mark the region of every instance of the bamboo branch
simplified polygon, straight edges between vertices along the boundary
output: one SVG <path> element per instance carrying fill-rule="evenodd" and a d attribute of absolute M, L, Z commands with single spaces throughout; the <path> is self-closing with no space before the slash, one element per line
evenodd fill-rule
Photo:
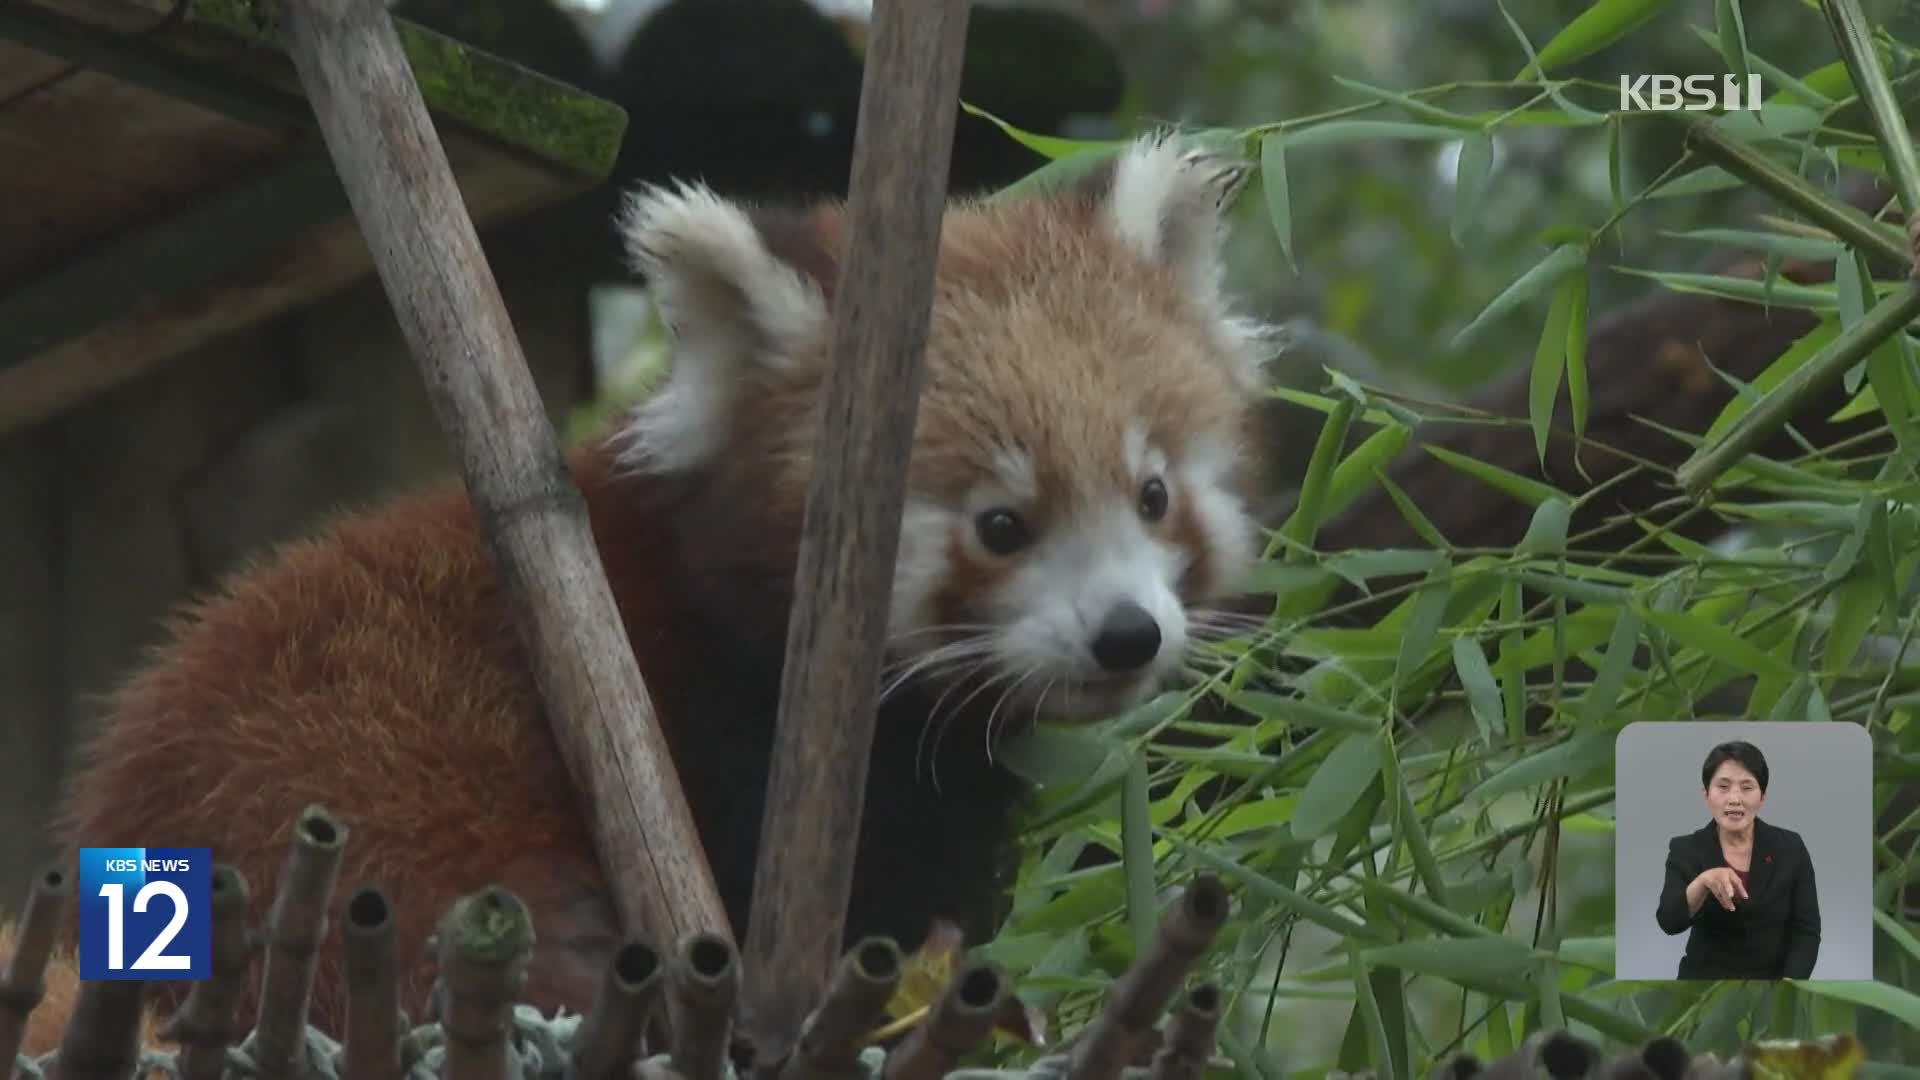
<path fill-rule="evenodd" d="M 781 1080 L 836 1080 L 855 1074 L 862 1036 L 884 1015 L 885 1008 L 902 976 L 902 956 L 897 944 L 886 937 L 868 937 L 859 942 L 842 960 L 822 1002 L 802 1026 L 794 1052 L 780 1072 Z"/>
<path fill-rule="evenodd" d="M 809 1003 L 817 1001 L 839 956 L 870 753 L 886 624 L 912 442 L 924 378 L 924 352 L 954 134 L 968 0 L 875 0 L 851 163 L 845 246 L 834 293 L 833 342 L 802 529 L 777 720 L 753 889 L 745 962 L 752 975 L 744 1018 L 757 1062 L 787 1056 Z"/>
<path fill-rule="evenodd" d="M 942 1080 L 962 1058 L 988 1039 L 1001 1008 L 1011 992 L 1011 984 L 995 967 L 979 961 L 956 974 L 922 1026 L 914 1029 L 903 1043 L 886 1057 L 881 1080 Z"/>
<path fill-rule="evenodd" d="M 691 930 L 732 931 L 663 735 L 606 581 L 579 491 L 570 481 L 554 432 L 387 12 L 380 0 L 291 0 L 279 7 L 286 44 L 440 423 L 460 466 L 564 760 L 590 823 L 595 847 L 627 932 L 669 939 Z"/>
<path fill-rule="evenodd" d="M 0 972 L 0 1066 L 10 1075 L 23 1038 L 28 1018 L 45 994 L 44 974 L 65 912 L 72 881 L 64 863 L 46 867 L 35 879 L 26 897 L 13 952 Z"/>
<path fill-rule="evenodd" d="M 452 1080 L 518 1080 L 511 1053 L 514 1007 L 525 980 L 535 934 L 529 911 L 516 895 L 497 887 L 489 887 L 457 900 L 439 927 L 437 944 L 442 992 L 440 1021 L 445 1037 L 445 1075 Z"/>
<path fill-rule="evenodd" d="M 659 954 L 647 944 L 631 939 L 615 953 L 590 1012 L 577 1030 L 572 1052 L 571 1080 L 611 1080 L 634 1059 L 649 1015 L 660 997 L 665 975 Z"/>
<path fill-rule="evenodd" d="M 131 1080 L 139 1060 L 141 1027 L 147 982 L 143 980 L 82 980 L 52 1071 L 52 1080 Z"/>
<path fill-rule="evenodd" d="M 307 1017 L 320 947 L 327 934 L 327 913 L 348 831 L 319 806 L 309 806 L 302 812 L 267 922 L 267 944 L 253 1054 L 258 1074 L 271 1080 L 297 1077 L 299 1055 L 304 1046 Z"/>
<path fill-rule="evenodd" d="M 712 932 L 686 936 L 678 949 L 669 983 L 669 999 L 671 1008 L 670 1055 L 674 1070 L 685 1080 L 720 1080 L 727 1052 L 740 985 L 739 957 L 730 940 Z"/>
<path fill-rule="evenodd" d="M 230 864 L 217 863 L 212 867 L 209 912 L 211 934 L 210 977 L 194 984 L 177 1012 L 158 1030 L 160 1038 L 180 1045 L 180 1074 L 183 1080 L 222 1080 L 227 1070 L 227 1049 L 245 1037 L 235 1020 L 235 1011 L 245 983 L 254 948 L 246 921 L 250 889 L 243 875 Z"/>
<path fill-rule="evenodd" d="M 1848 70 L 1852 84 L 1865 105 L 1876 131 L 1878 143 L 1903 207 L 1909 215 L 1920 214 L 1920 165 L 1894 92 L 1873 48 L 1872 31 L 1857 0 L 1821 0 L 1820 6 Z M 1920 276 L 1920 265 L 1914 271 Z"/>
<path fill-rule="evenodd" d="M 346 905 L 344 920 L 345 962 L 348 1001 L 346 1041 L 339 1054 L 344 1074 L 351 1080 L 396 1080 L 402 1073 L 401 1040 L 404 1027 L 398 997 L 397 931 L 390 904 L 381 889 L 368 885 L 355 892 Z"/>
<path fill-rule="evenodd" d="M 1730 174 L 1806 217 L 1809 221 L 1862 252 L 1882 256 L 1898 264 L 1909 264 L 1913 257 L 1900 237 L 1900 232 L 1878 222 L 1854 206 L 1818 191 L 1807 181 L 1750 146 L 1736 140 L 1692 114 L 1678 111 L 1657 114 L 1685 125 L 1685 147 L 1712 161 Z"/>
<path fill-rule="evenodd" d="M 1164 914 L 1145 953 L 1140 955 L 1111 989 L 1101 1014 L 1074 1045 L 1067 1068 L 1067 1080 L 1112 1080 L 1132 1058 L 1143 1037 L 1153 1029 L 1180 982 L 1225 923 L 1231 904 L 1222 882 L 1210 875 L 1201 875 Z"/>
<path fill-rule="evenodd" d="M 1717 442 L 1706 445 L 1676 470 L 1676 481 L 1691 496 L 1698 498 L 1721 476 L 1845 375 L 1846 371 L 1920 315 L 1920 281 L 1908 281 L 1897 294 L 1882 298 L 1856 322 L 1845 328 L 1789 376 L 1764 393 Z"/>
<path fill-rule="evenodd" d="M 1152 1059 L 1148 1080 L 1199 1080 L 1213 1052 L 1220 1018 L 1220 991 L 1214 983 L 1204 983 L 1190 990 L 1181 1009 L 1175 1016 L 1164 1042 Z"/>

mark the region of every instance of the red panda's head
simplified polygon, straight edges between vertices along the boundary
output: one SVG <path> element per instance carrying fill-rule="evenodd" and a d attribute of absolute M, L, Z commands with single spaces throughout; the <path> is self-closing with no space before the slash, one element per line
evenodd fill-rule
<path fill-rule="evenodd" d="M 1232 313 L 1220 287 L 1221 212 L 1247 175 L 1242 164 L 1190 150 L 1170 137 L 1137 140 L 1096 175 L 1071 187 L 1020 199 L 956 202 L 946 213 L 890 617 L 892 669 L 939 682 L 973 681 L 1019 716 L 1100 717 L 1144 699 L 1179 670 L 1196 635 L 1194 609 L 1238 586 L 1258 533 L 1245 505 L 1243 439 L 1263 389 L 1264 327 Z M 749 545 L 776 534 L 790 569 L 807 486 L 844 224 L 837 204 L 785 215 L 735 204 L 693 184 L 636 193 L 623 219 L 626 241 L 676 339 L 670 374 L 626 422 L 622 459 L 634 470 L 696 478 L 732 506 L 731 537 L 711 536 L 712 545 Z"/>

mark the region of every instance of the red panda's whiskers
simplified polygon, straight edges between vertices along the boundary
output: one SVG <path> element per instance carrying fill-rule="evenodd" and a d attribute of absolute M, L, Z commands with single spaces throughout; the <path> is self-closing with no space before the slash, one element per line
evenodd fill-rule
<path fill-rule="evenodd" d="M 939 744 L 953 720 L 971 699 L 1003 676 L 991 664 L 982 662 L 957 677 L 945 679 L 945 686 L 928 711 L 928 719 L 922 733 L 920 747 L 927 748 L 927 734 L 933 734 L 932 744 L 926 755 L 935 791 L 939 790 L 937 769 Z M 942 707 L 948 696 L 971 676 L 979 676 L 984 672 L 986 676 L 969 695 L 952 709 L 943 712 Z M 984 661 L 989 658 L 984 652 L 979 655 L 969 655 L 963 659 Z M 916 749 L 915 773 L 917 777 L 920 754 Z"/>
<path fill-rule="evenodd" d="M 995 747 L 999 741 L 996 737 L 996 720 L 1001 709 L 1013 696 L 1025 681 L 1044 670 L 1038 665 L 1028 668 L 1016 678 L 1012 679 L 996 701 L 989 713 L 984 726 L 983 737 L 985 753 L 989 763 L 993 763 Z"/>
<path fill-rule="evenodd" d="M 960 665 L 984 660 L 991 654 L 992 642 L 984 638 L 966 638 L 937 646 L 925 652 L 901 661 L 898 670 L 883 687 L 878 700 L 884 702 L 902 687 L 917 678 L 951 669 Z"/>

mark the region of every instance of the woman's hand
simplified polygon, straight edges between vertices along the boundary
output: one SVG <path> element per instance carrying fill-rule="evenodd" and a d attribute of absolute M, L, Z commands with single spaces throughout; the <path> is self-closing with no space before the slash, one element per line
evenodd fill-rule
<path fill-rule="evenodd" d="M 1706 896 L 1711 895 L 1728 911 L 1735 911 L 1735 901 L 1747 899 L 1748 893 L 1735 871 L 1729 867 L 1722 866 L 1708 869 L 1696 877 L 1687 890 L 1698 896 L 1700 903 L 1704 902 Z M 1691 906 L 1697 912 L 1699 904 L 1694 902 Z"/>

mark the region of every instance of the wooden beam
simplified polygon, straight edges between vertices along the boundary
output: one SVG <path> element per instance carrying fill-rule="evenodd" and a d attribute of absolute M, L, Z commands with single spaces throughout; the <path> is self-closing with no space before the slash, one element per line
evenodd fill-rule
<path fill-rule="evenodd" d="M 786 1058 L 808 1013 L 820 1000 L 840 952 L 868 770 L 891 588 L 919 400 L 968 16 L 968 0 L 876 0 L 855 134 L 845 247 L 834 296 L 833 344 L 804 519 L 783 670 L 780 705 L 759 845 L 744 971 L 749 982 L 744 1018 L 758 1069 Z"/>
<path fill-rule="evenodd" d="M 265 94 L 220 74 L 219 70 L 160 46 L 145 37 L 112 30 L 35 4 L 0 4 L 0 37 L 25 45 L 38 53 L 191 103 L 246 124 L 263 127 L 304 128 L 310 123 L 303 101 L 290 94 Z"/>
<path fill-rule="evenodd" d="M 0 297 L 0 372 L 88 334 L 109 319 L 161 302 L 170 295 L 205 288 L 238 274 L 258 273 L 300 235 L 347 212 L 347 203 L 324 147 L 314 142 L 203 200 L 198 205 L 123 234 L 101 250 L 30 280 L 22 289 Z M 207 237 L 220 237 L 219 245 L 206 244 Z"/>
<path fill-rule="evenodd" d="M 262 263 L 229 269 L 200 286 L 173 290 L 134 308 L 102 304 L 95 314 L 112 317 L 96 327 L 19 363 L 0 367 L 0 435 L 34 425 L 93 396 L 137 378 L 183 352 L 304 305 L 362 278 L 372 267 L 368 245 L 352 215 L 343 213 L 319 226 L 293 236 Z M 553 194 L 550 175 L 456 142 L 447 147 L 463 179 L 461 194 L 473 220 L 483 225 Z"/>
<path fill-rule="evenodd" d="M 394 26 L 382 0 L 289 0 L 280 6 L 286 43 L 444 432 L 457 456 L 567 767 L 582 797 L 600 860 L 626 927 L 653 936 L 727 931 L 728 920 L 665 741 L 602 569 L 581 495 L 573 485 L 556 439 Z"/>

